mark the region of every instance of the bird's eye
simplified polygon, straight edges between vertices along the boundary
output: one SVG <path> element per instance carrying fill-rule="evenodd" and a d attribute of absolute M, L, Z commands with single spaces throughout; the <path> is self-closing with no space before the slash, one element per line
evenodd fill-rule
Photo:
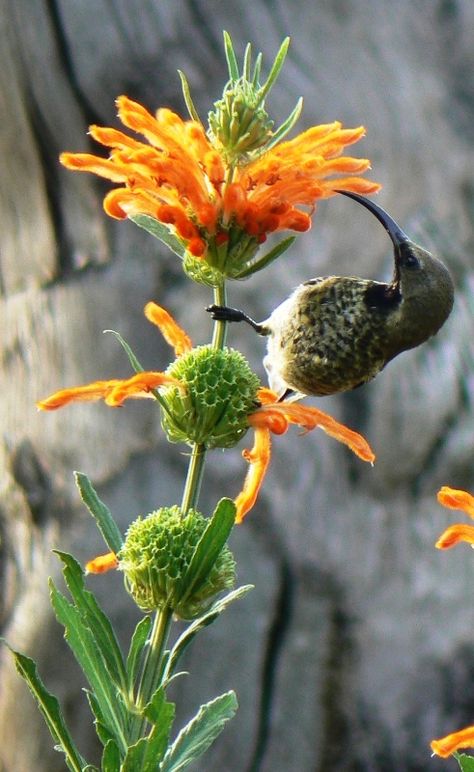
<path fill-rule="evenodd" d="M 402 259 L 401 261 L 404 267 L 409 268 L 419 268 L 421 263 L 410 247 L 410 245 L 404 245 L 404 249 L 402 246 Z"/>

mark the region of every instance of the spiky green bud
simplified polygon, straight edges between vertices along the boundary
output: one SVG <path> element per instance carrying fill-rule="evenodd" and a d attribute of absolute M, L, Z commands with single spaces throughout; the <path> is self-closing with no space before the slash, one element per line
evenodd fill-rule
<path fill-rule="evenodd" d="M 247 362 L 240 352 L 226 348 L 220 351 L 209 345 L 198 347 L 176 359 L 165 372 L 186 386 L 186 391 L 171 386 L 161 390 L 162 402 L 162 426 L 170 441 L 203 444 L 208 448 L 226 448 L 234 446 L 249 429 L 248 417 L 258 406 L 257 391 L 260 385 L 258 377 L 252 372 Z"/>
<path fill-rule="evenodd" d="M 197 545 L 210 521 L 192 508 L 184 518 L 178 505 L 161 508 L 144 518 L 140 517 L 130 525 L 123 545 L 118 555 L 120 570 L 124 572 L 126 588 L 140 609 L 147 612 L 168 607 L 172 609 L 175 615 L 183 619 L 195 618 L 205 611 L 214 595 L 233 586 L 235 579 L 235 561 L 227 545 L 223 547 L 205 580 L 191 594 L 187 594 L 182 581 L 193 557 Z"/>

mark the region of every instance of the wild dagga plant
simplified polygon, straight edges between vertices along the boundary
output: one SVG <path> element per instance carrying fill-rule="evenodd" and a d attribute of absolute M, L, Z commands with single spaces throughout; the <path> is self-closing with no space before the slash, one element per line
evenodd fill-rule
<path fill-rule="evenodd" d="M 85 473 L 75 475 L 81 497 L 97 523 L 109 551 L 87 563 L 86 573 L 102 573 L 113 568 L 123 572 L 125 587 L 143 614 L 124 655 L 108 618 L 85 583 L 83 569 L 72 556 L 59 551 L 68 597 L 51 581 L 51 603 L 88 684 L 86 694 L 103 752 L 100 762 L 91 764 L 79 753 L 56 700 L 43 685 L 33 660 L 13 650 L 16 665 L 36 699 L 57 746 L 70 769 L 120 772 L 182 770 L 202 755 L 237 709 L 236 695 L 231 690 L 201 706 L 192 720 L 178 732 L 174 727 L 174 705 L 166 696 L 183 652 L 199 632 L 215 621 L 231 602 L 243 596 L 251 587 L 235 588 L 235 561 L 226 543 L 235 522 L 241 522 L 255 503 L 270 460 L 270 434 L 284 434 L 293 423 L 307 431 L 319 427 L 352 449 L 361 459 L 372 462 L 375 456 L 363 438 L 318 409 L 280 400 L 279 395 L 264 387 L 241 354 L 225 345 L 226 321 L 215 321 L 211 343 L 194 347 L 189 337 L 163 308 L 151 301 L 144 312 L 174 349 L 175 358 L 166 370 L 145 370 L 121 335 L 114 333 L 128 357 L 133 373 L 128 377 L 61 389 L 37 404 L 41 410 L 54 410 L 72 402 L 102 399 L 113 408 L 133 397 L 154 400 L 160 411 L 162 427 L 169 440 L 189 446 L 189 464 L 181 502 L 133 520 L 124 537 Z M 250 44 L 246 49 L 241 72 L 228 34 L 224 38 L 229 77 L 221 97 L 210 112 L 207 131 L 193 103 L 185 76 L 180 73 L 189 121 L 162 107 L 154 116 L 124 95 L 116 101 L 121 122 L 144 139 L 111 128 L 91 126 L 90 136 L 109 149 L 108 157 L 64 152 L 60 160 L 67 168 L 95 173 L 119 185 L 105 195 L 104 209 L 112 218 L 129 219 L 161 241 L 181 259 L 186 276 L 211 288 L 213 304 L 226 305 L 226 280 L 247 277 L 267 267 L 291 245 L 295 236 L 286 237 L 262 256 L 261 248 L 270 232 L 309 230 L 317 199 L 332 197 L 337 190 L 372 194 L 380 185 L 358 176 L 369 168 L 369 160 L 342 156 L 343 149 L 364 136 L 364 128 L 344 129 L 339 122 L 316 126 L 290 140 L 282 141 L 300 115 L 302 100 L 277 130 L 265 109 L 265 100 L 281 69 L 290 41 L 285 39 L 264 83 L 260 83 L 262 59 L 260 53 L 253 64 Z M 249 466 L 243 487 L 235 499 L 221 498 L 210 517 L 197 509 L 206 455 L 211 449 L 234 447 L 250 428 L 254 431 L 254 446 L 242 453 Z M 184 633 L 172 634 L 175 619 L 186 622 Z"/>

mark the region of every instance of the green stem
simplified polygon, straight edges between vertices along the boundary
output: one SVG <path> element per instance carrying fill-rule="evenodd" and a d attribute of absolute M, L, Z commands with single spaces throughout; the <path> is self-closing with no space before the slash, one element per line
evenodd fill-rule
<path fill-rule="evenodd" d="M 154 692 L 159 685 L 159 679 L 163 665 L 163 658 L 169 635 L 172 618 L 172 609 L 168 606 L 156 612 L 144 662 L 137 694 L 137 706 L 141 711 L 150 700 Z M 138 739 L 144 735 L 146 723 L 146 719 L 142 718 L 133 739 Z"/>
<path fill-rule="evenodd" d="M 182 516 L 184 517 L 190 508 L 194 508 L 197 506 L 204 469 L 206 449 L 204 444 L 195 443 L 192 448 L 182 500 L 181 507 Z"/>
<path fill-rule="evenodd" d="M 215 349 L 220 349 L 224 348 L 226 339 L 226 333 L 227 323 L 223 321 L 216 321 L 213 332 L 212 345 Z M 226 289 L 224 284 L 223 284 L 214 288 L 214 304 L 222 306 L 226 306 Z"/>

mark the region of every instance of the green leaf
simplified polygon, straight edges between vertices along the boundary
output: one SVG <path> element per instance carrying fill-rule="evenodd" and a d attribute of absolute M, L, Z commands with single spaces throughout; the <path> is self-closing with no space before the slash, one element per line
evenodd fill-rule
<path fill-rule="evenodd" d="M 195 121 L 202 124 L 198 113 L 191 96 L 189 84 L 186 76 L 184 72 L 178 69 L 178 73 L 181 81 L 182 91 L 185 103 L 191 118 Z"/>
<path fill-rule="evenodd" d="M 87 697 L 92 714 L 95 718 L 94 722 L 96 734 L 104 747 L 111 739 L 115 741 L 115 737 L 107 725 L 104 718 L 99 704 L 93 692 L 88 689 L 84 689 Z"/>
<path fill-rule="evenodd" d="M 184 602 L 192 593 L 197 592 L 207 578 L 218 557 L 226 543 L 235 522 L 235 514 L 236 508 L 235 504 L 231 499 L 223 498 L 219 502 L 208 524 L 197 545 L 189 565 L 181 581 L 181 593 L 177 599 L 179 603 Z"/>
<path fill-rule="evenodd" d="M 103 654 L 109 675 L 120 690 L 127 691 L 127 680 L 125 666 L 119 645 L 110 621 L 100 607 L 93 593 L 85 589 L 84 582 L 84 573 L 78 562 L 70 554 L 54 550 L 64 564 L 63 573 L 66 583 L 76 606 L 95 639 L 96 645 Z"/>
<path fill-rule="evenodd" d="M 266 82 L 261 88 L 259 95 L 260 99 L 260 103 L 264 99 L 272 87 L 278 76 L 285 60 L 290 43 L 290 38 L 286 37 L 283 41 L 277 54 Z"/>
<path fill-rule="evenodd" d="M 115 553 L 119 551 L 123 543 L 123 537 L 110 511 L 104 503 L 100 500 L 87 475 L 79 472 L 75 472 L 75 481 L 82 499 L 84 503 L 94 518 L 108 547 Z"/>
<path fill-rule="evenodd" d="M 245 585 L 230 592 L 226 595 L 215 602 L 203 615 L 192 622 L 177 640 L 172 649 L 163 675 L 163 682 L 169 681 L 170 677 L 173 673 L 180 657 L 191 642 L 200 631 L 214 622 L 223 611 L 235 600 L 239 599 L 252 589 L 254 585 Z"/>
<path fill-rule="evenodd" d="M 271 139 L 264 147 L 263 152 L 267 152 L 282 140 L 294 126 L 300 116 L 303 106 L 303 98 L 300 96 L 293 110 L 287 118 L 273 134 Z"/>
<path fill-rule="evenodd" d="M 454 755 L 459 765 L 460 769 L 464 772 L 474 772 L 474 757 L 470 755 L 465 754 L 461 754 L 455 753 Z"/>
<path fill-rule="evenodd" d="M 144 368 L 141 364 L 128 343 L 125 340 L 116 330 L 104 330 L 105 333 L 110 333 L 115 336 L 126 353 L 133 370 L 137 373 L 144 372 Z M 160 404 L 161 407 L 167 410 L 167 406 L 157 388 L 152 388 L 150 392 Z"/>
<path fill-rule="evenodd" d="M 127 745 L 123 729 L 127 717 L 119 694 L 108 673 L 105 659 L 101 650 L 97 646 L 95 639 L 90 630 L 85 624 L 78 609 L 65 598 L 57 589 L 50 579 L 51 602 L 58 621 L 65 627 L 65 638 L 87 679 L 97 700 L 105 725 L 123 750 Z"/>
<path fill-rule="evenodd" d="M 121 772 L 155 772 L 168 747 L 169 735 L 175 717 L 175 708 L 174 704 L 166 700 L 164 689 L 160 686 L 153 696 L 150 702 L 145 708 L 144 713 L 146 718 L 152 727 L 147 737 L 141 739 L 128 749 Z"/>
<path fill-rule="evenodd" d="M 175 235 L 170 232 L 168 228 L 159 221 L 149 215 L 139 214 L 134 215 L 129 215 L 128 219 L 135 223 L 136 225 L 145 230 L 163 243 L 180 258 L 182 259 L 185 253 L 185 248 L 183 244 Z"/>
<path fill-rule="evenodd" d="M 172 745 L 167 751 L 160 768 L 160 772 L 177 772 L 183 769 L 200 757 L 208 748 L 224 728 L 225 723 L 233 717 L 237 709 L 238 705 L 235 692 L 230 691 L 201 706 L 196 715 L 180 732 Z"/>
<path fill-rule="evenodd" d="M 122 347 L 126 353 L 133 370 L 137 373 L 144 372 L 144 368 L 141 364 L 128 343 L 125 340 L 117 331 L 109 329 L 105 329 L 103 333 L 109 333 L 115 336 Z"/>
<path fill-rule="evenodd" d="M 120 772 L 121 758 L 119 748 L 114 740 L 109 740 L 104 747 L 101 764 L 101 772 Z"/>
<path fill-rule="evenodd" d="M 225 53 L 230 79 L 231 81 L 235 81 L 239 79 L 239 70 L 238 65 L 233 46 L 232 40 L 229 34 L 225 31 L 223 32 Z"/>
<path fill-rule="evenodd" d="M 128 689 L 131 694 L 138 673 L 141 662 L 142 653 L 147 641 L 151 625 L 151 617 L 145 616 L 136 626 L 131 642 L 126 664 L 126 668 L 128 683 Z"/>
<path fill-rule="evenodd" d="M 54 741 L 65 755 L 68 768 L 74 772 L 81 772 L 87 763 L 80 754 L 75 745 L 65 723 L 57 698 L 47 691 L 38 674 L 36 663 L 30 658 L 12 649 L 4 639 L 0 639 L 7 645 L 14 657 L 17 671 L 27 684 L 37 703 Z"/>
<path fill-rule="evenodd" d="M 285 252 L 294 242 L 297 238 L 294 236 L 290 236 L 278 243 L 275 247 L 262 257 L 249 265 L 233 278 L 240 279 L 244 279 L 253 274 L 263 269 Z"/>

